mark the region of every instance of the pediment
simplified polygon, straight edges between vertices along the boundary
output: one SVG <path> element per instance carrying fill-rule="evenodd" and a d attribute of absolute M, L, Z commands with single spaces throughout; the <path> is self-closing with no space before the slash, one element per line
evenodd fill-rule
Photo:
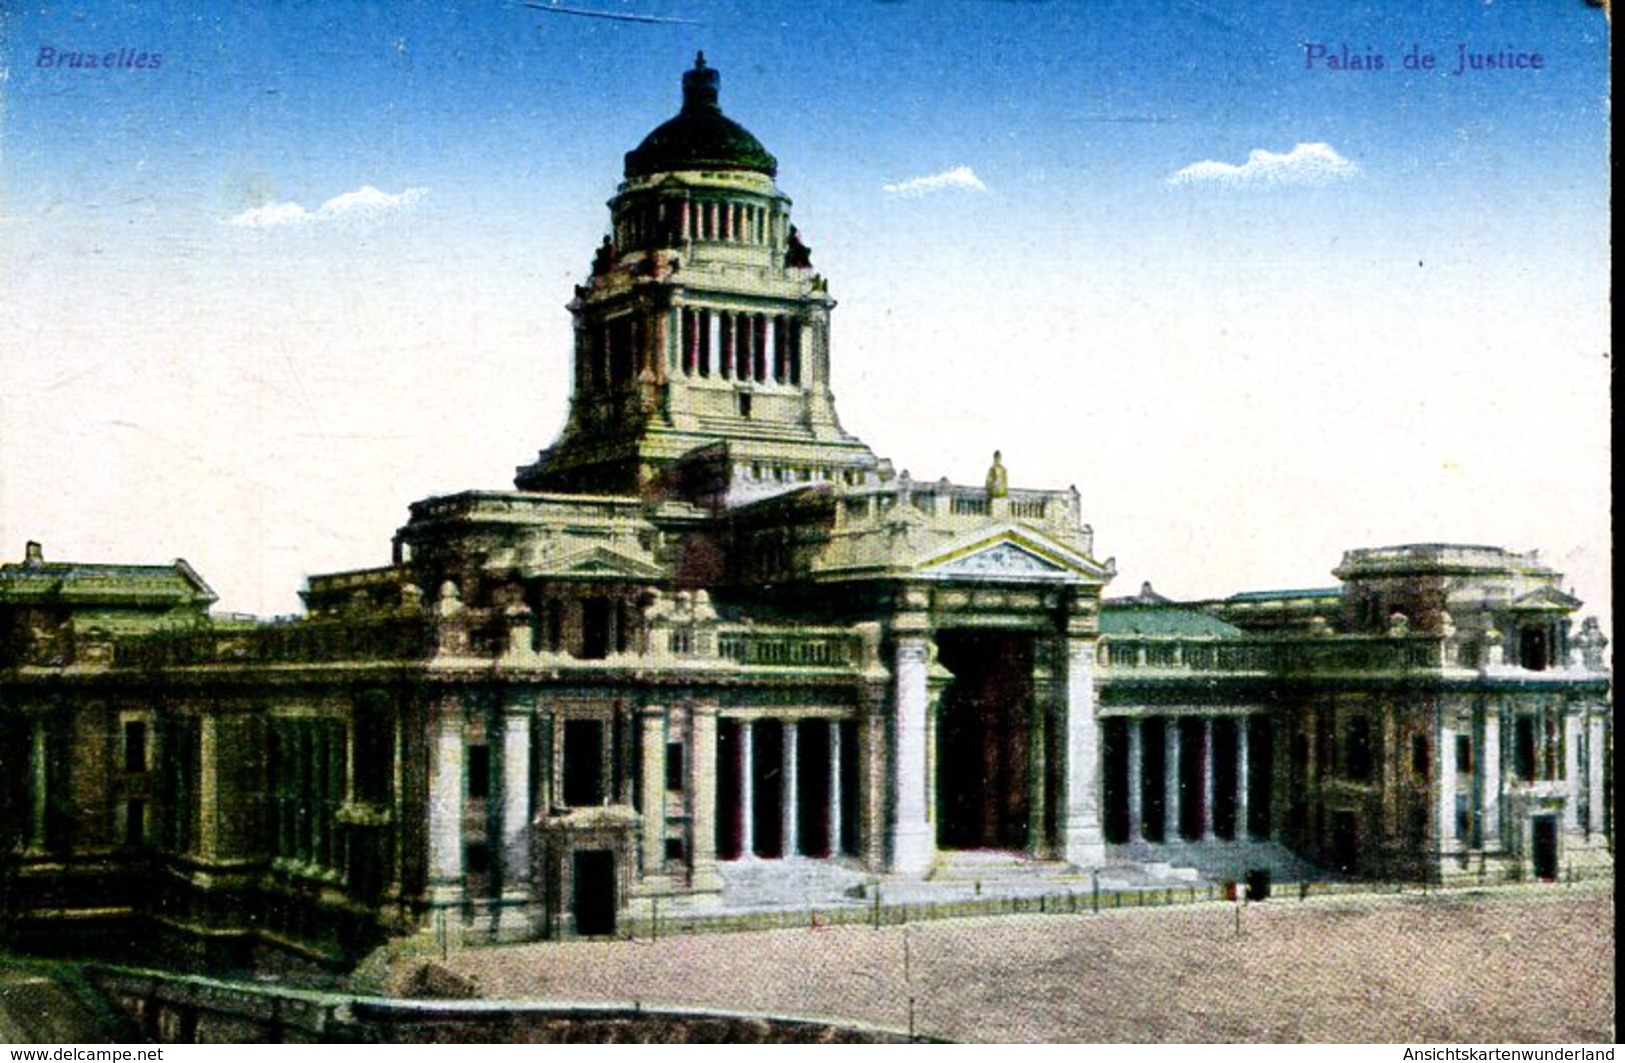
<path fill-rule="evenodd" d="M 1512 609 L 1520 611 L 1572 611 L 1580 608 L 1583 602 L 1553 587 L 1546 586 L 1538 588 L 1515 599 L 1511 604 Z"/>
<path fill-rule="evenodd" d="M 657 580 L 665 575 L 658 566 L 642 558 L 602 545 L 594 545 L 538 561 L 531 574 L 565 578 L 591 578 Z"/>
<path fill-rule="evenodd" d="M 1033 582 L 1099 582 L 1111 576 L 1111 570 L 1055 542 L 1011 529 L 954 545 L 915 565 L 917 575 L 946 580 Z"/>

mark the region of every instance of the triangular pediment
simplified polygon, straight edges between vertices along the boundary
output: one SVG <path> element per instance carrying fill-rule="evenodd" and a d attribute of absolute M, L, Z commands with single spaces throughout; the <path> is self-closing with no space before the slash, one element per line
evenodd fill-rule
<path fill-rule="evenodd" d="M 1580 608 L 1583 602 L 1553 587 L 1545 586 L 1536 589 L 1519 597 L 1512 602 L 1512 609 L 1523 611 L 1572 611 Z"/>
<path fill-rule="evenodd" d="M 531 574 L 565 578 L 592 578 L 654 580 L 662 578 L 664 574 L 658 566 L 646 560 L 603 545 L 595 545 L 540 560 L 533 566 Z"/>
<path fill-rule="evenodd" d="M 944 580 L 1035 582 L 1099 582 L 1110 577 L 1111 570 L 1052 540 L 1012 528 L 958 543 L 923 560 L 914 567 L 917 575 Z"/>

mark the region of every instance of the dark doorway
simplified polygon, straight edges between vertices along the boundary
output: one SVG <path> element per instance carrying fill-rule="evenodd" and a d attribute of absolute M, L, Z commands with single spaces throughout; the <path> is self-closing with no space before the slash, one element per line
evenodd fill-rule
<path fill-rule="evenodd" d="M 1123 718 L 1108 718 L 1101 721 L 1102 760 L 1103 830 L 1106 841 L 1113 844 L 1123 844 L 1130 840 L 1131 820 L 1129 801 L 1130 777 L 1129 763 L 1131 751 L 1129 729 L 1137 722 Z"/>
<path fill-rule="evenodd" d="M 616 889 L 614 855 L 611 850 L 577 850 L 573 858 L 573 886 L 572 907 L 576 933 L 581 936 L 597 936 L 614 934 L 616 927 Z"/>
<path fill-rule="evenodd" d="M 1024 849 L 1028 846 L 1033 692 L 1033 636 L 1017 632 L 951 630 L 938 632 L 939 663 L 955 676 L 940 701 L 937 734 L 938 845 L 947 849 Z"/>
<path fill-rule="evenodd" d="M 1557 820 L 1555 816 L 1544 815 L 1532 817 L 1531 821 L 1532 855 L 1533 871 L 1536 878 L 1548 881 L 1558 879 L 1558 841 Z"/>
<path fill-rule="evenodd" d="M 754 855 L 764 858 L 778 858 L 786 855 L 783 851 L 784 753 L 783 726 L 778 720 L 757 720 L 752 727 L 752 782 Z"/>
<path fill-rule="evenodd" d="M 721 719 L 718 727 L 716 820 L 718 857 L 723 860 L 736 860 L 742 856 L 743 837 L 741 779 L 742 762 L 741 755 L 740 724 L 735 720 Z"/>
<path fill-rule="evenodd" d="M 833 854 L 829 828 L 830 789 L 830 733 L 835 723 L 809 719 L 797 725 L 797 833 L 800 854 L 815 857 L 826 857 Z"/>
<path fill-rule="evenodd" d="M 1333 867 L 1340 873 L 1351 874 L 1355 873 L 1359 864 L 1359 824 L 1357 814 L 1351 811 L 1341 811 L 1334 813 L 1332 821 L 1331 855 Z"/>
<path fill-rule="evenodd" d="M 1213 775 L 1212 800 L 1212 827 L 1215 838 L 1232 842 L 1237 836 L 1239 806 L 1238 797 L 1239 768 L 1237 723 L 1234 718 L 1225 717 L 1213 719 L 1211 734 L 1212 743 L 1211 764 Z"/>

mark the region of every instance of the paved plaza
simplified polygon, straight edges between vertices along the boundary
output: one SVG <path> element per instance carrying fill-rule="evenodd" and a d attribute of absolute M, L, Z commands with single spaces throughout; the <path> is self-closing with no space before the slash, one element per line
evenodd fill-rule
<path fill-rule="evenodd" d="M 1281 898 L 1241 909 L 1221 903 L 1071 916 L 1039 916 L 933 922 L 875 929 L 863 926 L 687 936 L 656 940 L 549 943 L 452 951 L 443 964 L 489 997 L 684 1005 L 847 1019 L 902 1029 L 912 1024 L 920 1034 L 963 1041 L 1542 1042 L 1612 1041 L 1614 1034 L 1614 913 L 1608 885 L 1448 893 L 1349 896 L 1298 901 Z M 403 987 L 425 959 L 402 954 L 391 974 Z"/>

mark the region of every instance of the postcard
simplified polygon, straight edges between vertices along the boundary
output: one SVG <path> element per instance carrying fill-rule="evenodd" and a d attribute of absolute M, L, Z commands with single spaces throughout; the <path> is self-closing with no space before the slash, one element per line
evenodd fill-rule
<path fill-rule="evenodd" d="M 13 6 L 0 22 L 0 983 L 0 1033 L 20 1041 L 509 1040 L 888 1040 L 1148 1042 L 1601 1042 L 1613 1036 L 1609 32 L 1606 2 L 754 3 L 731 0 L 494 0 L 484 4 L 148 6 L 87 1 Z M 37 992 L 55 1026 L 4 1008 Z"/>

